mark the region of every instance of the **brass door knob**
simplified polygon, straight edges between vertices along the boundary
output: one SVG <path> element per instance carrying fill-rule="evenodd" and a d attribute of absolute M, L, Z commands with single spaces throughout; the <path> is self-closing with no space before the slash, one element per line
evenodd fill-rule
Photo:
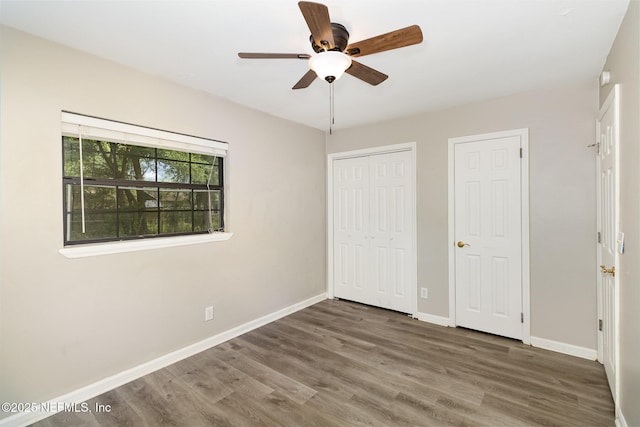
<path fill-rule="evenodd" d="M 600 266 L 601 271 L 605 274 L 610 274 L 615 277 L 615 266 L 613 266 L 609 269 L 608 269 L 603 265 Z"/>
<path fill-rule="evenodd" d="M 470 244 L 462 242 L 463 241 L 459 241 L 458 240 L 457 245 L 459 248 L 463 248 L 465 246 L 470 246 Z"/>

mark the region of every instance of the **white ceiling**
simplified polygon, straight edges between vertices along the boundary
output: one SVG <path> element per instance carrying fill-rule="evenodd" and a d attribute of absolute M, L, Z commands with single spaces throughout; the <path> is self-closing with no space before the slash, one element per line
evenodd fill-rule
<path fill-rule="evenodd" d="M 346 25 L 354 42 L 414 24 L 422 28 L 425 41 L 421 44 L 359 58 L 360 62 L 388 74 L 390 78 L 378 86 L 371 86 L 347 74 L 335 83 L 335 130 L 541 88 L 559 86 L 598 77 L 630 0 L 322 0 L 329 8 L 331 20 Z M 127 65 L 286 119 L 324 130 L 329 128 L 329 85 L 318 79 L 307 89 L 292 91 L 292 87 L 307 70 L 307 62 L 302 60 L 240 60 L 236 52 L 313 53 L 308 41 L 309 31 L 295 0 L 109 1 L 28 1 L 0 0 L 0 23 Z"/>

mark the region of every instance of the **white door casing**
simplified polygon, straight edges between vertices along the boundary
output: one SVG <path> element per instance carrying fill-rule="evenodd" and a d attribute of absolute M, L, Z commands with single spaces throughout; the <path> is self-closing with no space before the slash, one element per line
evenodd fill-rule
<path fill-rule="evenodd" d="M 597 278 L 599 319 L 601 326 L 598 336 L 598 358 L 603 363 L 612 394 L 615 402 L 618 395 L 618 391 L 619 341 L 618 333 L 619 327 L 618 313 L 619 299 L 618 260 L 619 247 L 617 239 L 619 234 L 619 175 L 618 171 L 619 157 L 618 151 L 619 143 L 618 127 L 619 113 L 619 86 L 616 85 L 601 108 L 597 124 L 598 148 L 597 168 L 598 174 L 597 197 L 597 224 L 599 236 L 599 243 L 597 247 L 598 274 Z"/>
<path fill-rule="evenodd" d="M 415 226 L 415 143 L 333 154 L 328 157 L 329 178 L 328 247 L 328 296 L 342 298 L 413 314 L 417 311 L 416 306 L 417 287 L 416 283 Z"/>
<path fill-rule="evenodd" d="M 449 139 L 449 182 L 450 306 L 450 321 L 452 326 L 461 326 L 522 340 L 527 343 L 530 339 L 529 326 L 528 234 L 528 171 L 526 154 L 528 150 L 528 129 Z"/>

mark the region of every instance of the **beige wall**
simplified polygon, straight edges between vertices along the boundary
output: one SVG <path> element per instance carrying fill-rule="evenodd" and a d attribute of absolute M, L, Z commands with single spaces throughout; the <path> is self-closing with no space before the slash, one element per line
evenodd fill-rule
<path fill-rule="evenodd" d="M 447 198 L 448 138 L 520 128 L 530 128 L 530 194 L 531 334 L 536 337 L 593 349 L 597 348 L 596 324 L 595 239 L 595 168 L 594 151 L 585 147 L 594 141 L 597 106 L 597 87 L 595 80 L 563 88 L 537 91 L 342 131 L 337 131 L 327 140 L 328 153 L 413 141 L 417 144 L 418 287 L 429 287 L 429 299 L 419 299 L 419 312 L 448 317 L 448 283 Z"/>
<path fill-rule="evenodd" d="M 0 26 L 1 87 L 0 204 L 0 401 L 37 402 L 55 397 L 324 292 L 325 288 L 325 138 L 322 132 L 247 109 L 238 105 Z M 234 235 L 231 241 L 80 259 L 66 259 L 57 252 L 63 243 L 60 114 L 62 109 L 225 141 L 230 144 L 227 166 L 227 225 Z M 204 323 L 204 306 L 215 306 L 215 321 Z"/>
<path fill-rule="evenodd" d="M 640 408 L 638 404 L 640 392 L 640 151 L 640 1 L 632 0 L 603 69 L 611 72 L 611 83 L 600 89 L 600 103 L 602 104 L 615 84 L 620 84 L 620 201 L 620 230 L 625 233 L 625 253 L 620 256 L 619 280 L 621 305 L 620 310 L 620 389 L 619 404 L 628 426 L 640 426 Z"/>

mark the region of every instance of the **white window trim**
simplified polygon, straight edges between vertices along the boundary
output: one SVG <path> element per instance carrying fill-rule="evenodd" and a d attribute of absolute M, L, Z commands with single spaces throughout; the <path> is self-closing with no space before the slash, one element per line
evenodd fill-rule
<path fill-rule="evenodd" d="M 94 256 L 141 251 L 146 250 L 181 246 L 229 240 L 234 234 L 230 232 L 213 232 L 215 233 L 193 235 L 177 236 L 157 237 L 145 239 L 91 244 L 85 244 L 74 246 L 67 246 L 59 250 L 59 253 L 68 258 L 82 258 Z"/>

